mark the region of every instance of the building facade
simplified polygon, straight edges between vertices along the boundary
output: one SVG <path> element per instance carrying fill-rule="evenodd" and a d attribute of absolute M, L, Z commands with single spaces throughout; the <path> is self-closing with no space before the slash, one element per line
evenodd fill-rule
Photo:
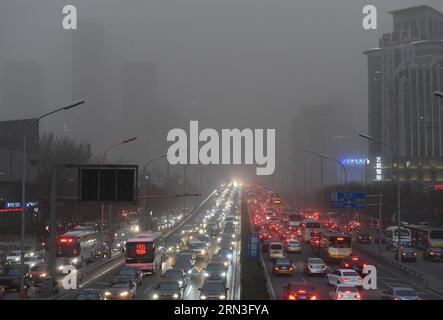
<path fill-rule="evenodd" d="M 369 153 L 374 167 L 374 180 L 390 180 L 398 168 L 400 179 L 404 181 L 415 181 L 427 186 L 443 181 L 443 101 L 432 93 L 443 88 L 443 13 L 427 6 L 419 6 L 389 12 L 393 15 L 393 32 L 384 34 L 379 41 L 379 47 L 364 51 L 368 61 L 368 118 L 369 135 L 398 150 L 398 160 L 391 150 L 375 143 L 370 143 Z"/>

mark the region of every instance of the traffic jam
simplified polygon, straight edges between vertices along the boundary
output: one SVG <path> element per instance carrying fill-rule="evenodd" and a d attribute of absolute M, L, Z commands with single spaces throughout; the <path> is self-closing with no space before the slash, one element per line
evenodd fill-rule
<path fill-rule="evenodd" d="M 125 244 L 124 262 L 119 267 L 96 280 L 78 293 L 73 299 L 78 300 L 229 300 L 234 298 L 235 276 L 240 243 L 238 234 L 240 225 L 239 208 L 240 191 L 233 183 L 217 190 L 209 208 L 202 208 L 176 228 L 171 230 L 171 234 L 154 231 L 147 231 L 141 232 L 128 239 Z"/>
<path fill-rule="evenodd" d="M 353 244 L 367 244 L 373 242 L 373 233 L 366 232 L 362 225 L 362 222 L 345 218 L 333 213 L 320 214 L 319 210 L 308 208 L 290 208 L 284 204 L 279 194 L 261 185 L 251 185 L 246 191 L 247 195 L 252 232 L 258 233 L 263 264 L 272 288 L 272 296 L 278 300 L 423 300 L 412 286 L 390 287 L 378 281 L 378 289 L 364 289 L 365 268 L 374 263 L 353 249 Z M 405 246 L 404 253 L 411 248 Z M 392 242 L 387 245 L 392 247 Z M 411 259 L 416 256 L 412 254 Z"/>

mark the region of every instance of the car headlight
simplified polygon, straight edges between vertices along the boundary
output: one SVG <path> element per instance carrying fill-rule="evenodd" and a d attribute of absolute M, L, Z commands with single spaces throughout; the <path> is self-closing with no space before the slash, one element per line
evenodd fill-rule
<path fill-rule="evenodd" d="M 230 259 L 232 259 L 232 254 L 227 254 L 227 258 Z"/>
<path fill-rule="evenodd" d="M 16 256 L 15 261 L 19 261 L 21 259 L 17 257 Z"/>
<path fill-rule="evenodd" d="M 47 274 L 45 273 L 43 273 L 39 275 L 41 276 L 39 277 L 43 278 L 47 276 Z"/>
<path fill-rule="evenodd" d="M 111 292 L 107 291 L 103 294 L 106 296 L 110 296 L 111 294 Z"/>
<path fill-rule="evenodd" d="M 159 298 L 158 294 L 153 294 L 153 299 L 158 299 Z"/>
<path fill-rule="evenodd" d="M 33 263 L 29 266 L 32 268 L 35 267 L 35 263 Z"/>
<path fill-rule="evenodd" d="M 228 262 L 226 260 L 224 263 L 224 266 L 228 266 Z"/>
<path fill-rule="evenodd" d="M 226 272 L 224 272 L 220 275 L 223 277 L 226 277 Z"/>
<path fill-rule="evenodd" d="M 201 251 L 201 254 L 205 254 L 206 252 L 205 248 L 204 250 L 203 248 Z"/>
<path fill-rule="evenodd" d="M 178 280 L 178 283 L 181 287 L 183 285 L 183 281 L 182 280 Z"/>
<path fill-rule="evenodd" d="M 178 299 L 179 297 L 180 296 L 176 293 L 174 293 L 173 296 L 174 299 Z"/>
<path fill-rule="evenodd" d="M 222 295 L 219 296 L 220 301 L 221 300 L 225 300 L 226 298 L 226 296 L 222 294 Z"/>
<path fill-rule="evenodd" d="M 128 296 L 129 293 L 126 291 L 122 292 L 119 294 L 122 298 L 123 297 Z"/>
<path fill-rule="evenodd" d="M 204 274 L 205 277 L 209 277 L 209 275 L 206 271 Z"/>
<path fill-rule="evenodd" d="M 59 266 L 57 269 L 60 271 L 63 271 L 63 266 Z"/>
<path fill-rule="evenodd" d="M 206 300 L 207 298 L 205 295 L 201 295 L 200 298 L 202 300 Z"/>
<path fill-rule="evenodd" d="M 74 258 L 71 262 L 73 264 L 77 264 L 78 262 L 78 258 Z"/>

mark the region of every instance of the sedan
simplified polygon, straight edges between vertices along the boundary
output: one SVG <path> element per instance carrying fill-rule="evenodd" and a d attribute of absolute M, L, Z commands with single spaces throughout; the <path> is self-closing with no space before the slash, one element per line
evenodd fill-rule
<path fill-rule="evenodd" d="M 318 274 L 321 275 L 325 275 L 327 272 L 327 270 L 325 262 L 320 258 L 309 258 L 304 264 L 304 273 L 308 275 L 314 275 Z"/>
<path fill-rule="evenodd" d="M 143 277 L 143 273 L 138 269 L 136 268 L 124 267 L 120 269 L 117 274 L 119 276 L 124 276 L 129 277 L 132 281 L 138 285 L 141 284 Z"/>
<path fill-rule="evenodd" d="M 199 299 L 202 300 L 226 300 L 227 296 L 227 291 L 229 290 L 226 286 L 224 282 L 220 281 L 211 281 L 205 280 L 203 284 L 202 288 L 199 288 L 200 294 Z"/>
<path fill-rule="evenodd" d="M 176 280 L 180 288 L 185 288 L 187 285 L 187 280 L 186 273 L 181 269 L 172 268 L 165 271 L 161 277 L 166 280 Z"/>
<path fill-rule="evenodd" d="M 328 284 L 333 285 L 337 285 L 341 284 L 352 285 L 360 287 L 364 286 L 363 285 L 363 280 L 361 276 L 354 270 L 346 269 L 337 269 L 339 270 L 335 270 L 332 274 L 327 274 L 328 282 Z"/>
<path fill-rule="evenodd" d="M 165 280 L 160 280 L 153 288 L 151 298 L 154 300 L 178 300 L 182 299 L 181 289 L 177 281 Z"/>
<path fill-rule="evenodd" d="M 126 300 L 131 300 L 136 294 L 136 290 L 137 286 L 129 277 L 117 276 L 113 280 L 110 284 L 104 291 L 105 296 L 107 299 Z"/>
<path fill-rule="evenodd" d="M 361 300 L 361 297 L 359 293 L 357 288 L 355 286 L 343 285 L 337 285 L 332 287 L 329 293 L 329 295 L 331 300 Z"/>
<path fill-rule="evenodd" d="M 107 300 L 106 296 L 104 294 L 101 290 L 97 289 L 85 289 L 77 295 L 74 299 L 75 300 Z"/>
<path fill-rule="evenodd" d="M 406 248 L 402 247 L 400 250 L 401 254 L 401 261 L 404 262 L 408 261 L 415 262 L 416 262 L 417 256 L 416 258 L 417 254 L 416 251 L 412 248 Z M 396 252 L 394 253 L 395 257 L 395 260 L 398 260 L 398 252 Z"/>
<path fill-rule="evenodd" d="M 421 299 L 417 294 L 414 289 L 405 287 L 393 287 L 386 291 L 383 291 L 382 298 L 382 300 L 421 300 Z"/>
<path fill-rule="evenodd" d="M 343 269 L 350 269 L 354 270 L 362 276 L 363 276 L 363 272 L 364 268 L 368 265 L 363 259 L 357 256 L 349 256 L 341 261 L 340 264 L 340 268 Z"/>
<path fill-rule="evenodd" d="M 203 270 L 205 271 L 204 274 L 205 279 L 210 280 L 221 280 L 226 283 L 226 279 L 227 275 L 225 267 L 223 263 L 218 263 L 210 262 Z"/>
<path fill-rule="evenodd" d="M 275 262 L 273 266 L 272 271 L 275 274 L 282 275 L 282 274 L 291 276 L 295 269 L 295 266 L 287 259 L 275 259 Z"/>
<path fill-rule="evenodd" d="M 424 260 L 433 261 L 443 261 L 443 248 L 439 247 L 430 247 L 424 251 L 423 254 L 423 258 Z"/>
<path fill-rule="evenodd" d="M 315 291 L 315 287 L 305 283 L 289 283 L 289 284 L 283 287 L 284 292 L 283 295 L 283 299 L 286 300 L 319 300 L 319 296 L 318 295 Z"/>
<path fill-rule="evenodd" d="M 286 241 L 285 245 L 285 249 L 288 253 L 291 252 L 300 253 L 302 249 L 301 250 L 301 245 L 300 241 L 292 239 L 290 239 Z"/>

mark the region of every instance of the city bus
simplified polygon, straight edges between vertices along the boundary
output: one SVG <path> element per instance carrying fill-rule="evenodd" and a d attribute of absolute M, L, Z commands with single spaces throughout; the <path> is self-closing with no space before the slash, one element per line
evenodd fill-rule
<path fill-rule="evenodd" d="M 306 219 L 302 221 L 301 226 L 301 238 L 303 242 L 308 242 L 312 239 L 313 232 L 318 231 L 320 231 L 321 227 L 321 226 L 320 222 L 316 220 Z"/>
<path fill-rule="evenodd" d="M 328 231 L 322 230 L 320 234 L 320 242 L 317 248 L 313 246 L 313 252 L 316 253 L 325 260 L 334 261 L 341 260 L 351 255 L 352 255 L 352 240 L 351 236 L 335 232 Z"/>
<path fill-rule="evenodd" d="M 411 237 L 412 245 L 419 248 L 423 249 L 427 249 L 429 247 L 443 247 L 443 228 L 436 228 L 427 226 L 417 225 L 407 225 L 404 227 L 411 231 Z"/>
<path fill-rule="evenodd" d="M 387 228 L 386 227 L 384 238 L 386 245 L 387 249 L 391 249 L 396 247 L 398 243 L 400 237 L 400 245 L 406 247 L 412 246 L 412 243 L 411 232 L 408 228 L 400 227 L 400 236 L 399 238 L 398 226 L 391 226 Z"/>
<path fill-rule="evenodd" d="M 163 234 L 159 232 L 144 232 L 136 235 L 126 241 L 126 257 L 125 262 L 127 267 L 131 267 L 139 269 L 145 273 L 154 273 L 162 269 L 161 268 L 164 253 Z"/>
<path fill-rule="evenodd" d="M 72 265 L 76 267 L 81 267 L 85 263 L 93 261 L 95 259 L 98 248 L 98 234 L 96 231 L 88 230 L 74 230 L 58 236 L 57 243 L 57 252 L 56 257 L 59 262 L 57 266 L 61 272 L 63 265 Z"/>

